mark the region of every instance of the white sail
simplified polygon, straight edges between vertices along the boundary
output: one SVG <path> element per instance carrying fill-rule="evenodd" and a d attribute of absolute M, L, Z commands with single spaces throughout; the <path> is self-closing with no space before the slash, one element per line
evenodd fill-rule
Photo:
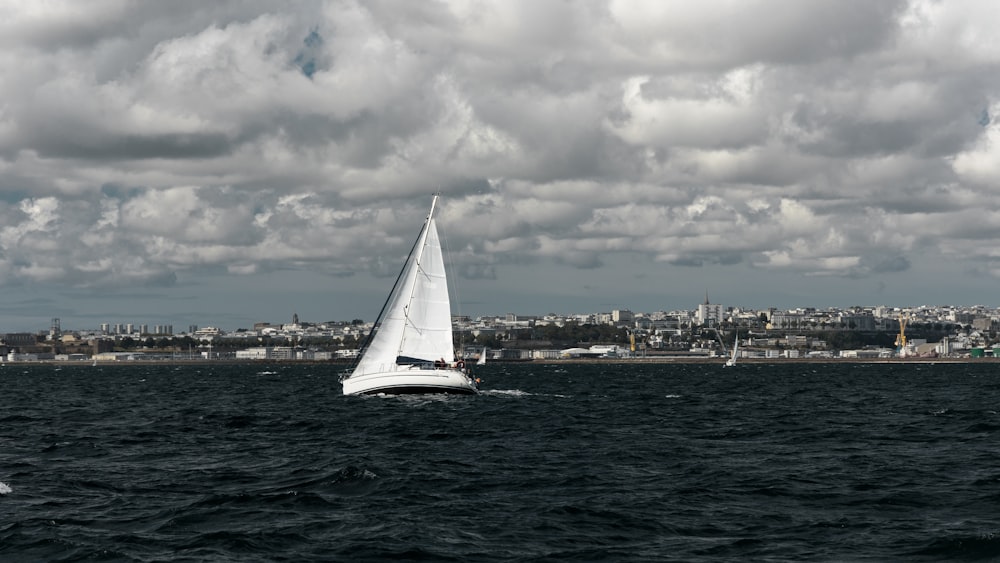
<path fill-rule="evenodd" d="M 734 339 L 734 344 L 732 353 L 731 357 L 724 365 L 730 367 L 735 366 L 737 358 L 738 350 L 738 332 Z"/>
<path fill-rule="evenodd" d="M 381 372 L 395 368 L 400 357 L 431 363 L 439 359 L 450 361 L 454 358 L 449 298 L 443 259 L 435 223 L 431 217 L 425 225 L 416 246 L 413 257 L 406 267 L 381 323 L 368 348 L 355 370 L 354 374 Z"/>
<path fill-rule="evenodd" d="M 453 344 L 450 303 L 443 255 L 433 215 L 437 200 L 435 195 L 430 212 L 373 336 L 352 374 L 343 381 L 345 394 L 372 392 L 475 392 L 470 379 L 460 368 L 450 366 L 455 358 Z M 430 369 L 436 361 L 443 361 L 449 369 Z"/>
<path fill-rule="evenodd" d="M 485 365 L 486 363 L 487 348 L 485 347 L 484 347 L 477 362 L 477 365 Z"/>
<path fill-rule="evenodd" d="M 415 271 L 415 279 L 408 309 L 404 308 L 403 312 L 405 316 L 404 329 L 399 356 L 420 359 L 430 362 L 439 359 L 444 359 L 450 362 L 454 360 L 452 325 L 449 296 L 443 257 L 434 219 L 429 220 L 424 250 L 416 264 Z"/>

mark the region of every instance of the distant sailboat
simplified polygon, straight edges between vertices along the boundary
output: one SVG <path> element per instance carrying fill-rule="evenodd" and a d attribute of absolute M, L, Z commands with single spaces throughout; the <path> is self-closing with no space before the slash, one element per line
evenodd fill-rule
<path fill-rule="evenodd" d="M 341 380 L 344 394 L 428 394 L 433 393 L 474 394 L 478 392 L 475 381 L 465 372 L 464 361 L 455 361 L 450 304 L 443 256 L 433 215 L 438 198 L 435 194 L 427 219 L 386 303 L 352 373 Z"/>
<path fill-rule="evenodd" d="M 734 340 L 734 344 L 731 356 L 725 363 L 725 367 L 731 367 L 736 365 L 736 361 L 738 352 L 738 343 L 739 341 L 738 336 L 738 332 Z"/>
<path fill-rule="evenodd" d="M 487 349 L 488 348 L 484 347 L 481 353 L 477 362 L 476 361 L 476 365 L 480 366 L 485 365 L 487 361 L 486 358 L 487 353 Z"/>

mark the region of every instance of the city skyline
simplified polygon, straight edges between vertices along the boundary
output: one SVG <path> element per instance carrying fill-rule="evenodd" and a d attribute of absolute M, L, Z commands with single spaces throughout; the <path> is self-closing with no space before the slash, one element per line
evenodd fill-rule
<path fill-rule="evenodd" d="M 859 308 L 876 317 L 896 321 L 902 313 L 912 320 L 928 317 L 941 321 L 945 315 L 975 312 L 986 318 L 996 319 L 1000 313 L 1000 308 L 981 304 L 964 305 L 948 304 L 897 306 L 882 304 L 853 304 L 849 306 L 837 306 L 819 307 L 804 305 L 787 308 L 755 308 L 734 304 L 703 301 L 690 307 L 648 310 L 636 310 L 625 307 L 597 310 L 587 310 L 555 312 L 511 312 L 470 315 L 452 315 L 456 317 L 465 317 L 473 322 L 483 319 L 490 322 L 512 315 L 521 320 L 533 318 L 541 321 L 554 318 L 570 319 L 594 316 L 596 324 L 603 321 L 597 320 L 603 316 L 613 317 L 617 313 L 628 313 L 630 317 L 648 317 L 655 318 L 663 314 L 670 315 L 682 313 L 697 321 L 703 309 L 708 316 L 716 319 L 716 308 L 724 314 L 737 313 L 744 318 L 751 313 L 755 318 L 760 313 L 780 314 L 784 317 L 790 315 L 823 316 L 829 314 L 845 314 L 849 317 L 857 313 L 851 310 Z M 244 326 L 226 327 L 218 323 L 174 325 L 141 319 L 137 320 L 106 320 L 94 326 L 73 326 L 65 324 L 61 318 L 55 317 L 48 319 L 48 324 L 43 327 L 32 329 L 0 330 L 0 334 L 9 333 L 43 333 L 58 328 L 58 332 L 69 333 L 77 332 L 100 331 L 110 334 L 188 334 L 198 331 L 233 333 L 244 330 L 253 331 L 256 327 L 264 324 L 276 329 L 286 325 L 317 326 L 333 323 L 351 323 L 359 319 L 366 325 L 373 323 L 375 318 L 356 317 L 312 319 L 293 312 L 283 319 L 260 319 Z"/>
<path fill-rule="evenodd" d="M 470 315 L 561 312 L 618 308 L 647 311 L 689 308 L 708 291 L 713 300 L 759 309 L 768 307 L 943 304 L 994 305 L 1000 269 L 1000 125 L 1000 53 L 995 36 L 1000 6 L 984 1 L 760 0 L 746 3 L 497 1 L 384 4 L 351 0 L 295 0 L 277 5 L 231 1 L 152 3 L 53 1 L 0 7 L 0 96 L 0 332 L 47 326 L 56 317 L 67 327 L 93 327 L 117 318 L 157 324 L 239 327 L 301 315 L 326 320 L 376 317 L 435 193 L 442 194 L 438 220 L 453 281 L 453 313 Z"/>

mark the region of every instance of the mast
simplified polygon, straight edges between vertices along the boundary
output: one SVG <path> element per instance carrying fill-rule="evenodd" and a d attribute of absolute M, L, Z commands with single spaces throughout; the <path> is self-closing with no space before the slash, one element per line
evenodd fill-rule
<path fill-rule="evenodd" d="M 409 284 L 409 289 L 406 302 L 403 308 L 403 312 L 405 319 L 404 324 L 411 322 L 409 319 L 409 312 L 416 288 L 416 278 L 419 273 L 421 268 L 421 264 L 427 244 L 427 239 L 432 222 L 434 212 L 438 198 L 438 193 L 433 195 L 431 207 L 424 224 L 419 234 L 412 257 L 413 262 L 412 267 L 413 274 L 409 276 L 405 283 Z M 406 331 L 404 329 L 398 342 L 396 352 L 398 357 L 402 352 L 406 341 Z"/>
<path fill-rule="evenodd" d="M 431 207 L 424 225 L 429 224 L 429 223 L 433 216 L 439 196 L 437 193 L 433 195 Z"/>

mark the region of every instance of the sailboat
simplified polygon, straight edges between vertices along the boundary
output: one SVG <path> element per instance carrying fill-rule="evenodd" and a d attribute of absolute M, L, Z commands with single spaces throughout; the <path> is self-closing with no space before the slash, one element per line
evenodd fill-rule
<path fill-rule="evenodd" d="M 482 366 L 480 365 L 485 365 L 487 360 L 486 359 L 487 349 L 485 346 L 482 351 L 476 364 L 477 365 Z"/>
<path fill-rule="evenodd" d="M 444 261 L 434 217 L 438 196 L 434 195 L 429 213 L 401 272 L 380 314 L 352 372 L 341 380 L 344 395 L 369 394 L 428 394 L 433 393 L 474 394 L 478 392 L 475 381 L 466 373 L 463 360 L 455 361 L 449 296 Z"/>
<path fill-rule="evenodd" d="M 738 341 L 739 343 L 738 335 L 738 331 L 734 339 L 734 344 L 731 357 L 725 362 L 725 367 L 731 367 L 736 365 L 736 361 L 738 352 Z"/>

